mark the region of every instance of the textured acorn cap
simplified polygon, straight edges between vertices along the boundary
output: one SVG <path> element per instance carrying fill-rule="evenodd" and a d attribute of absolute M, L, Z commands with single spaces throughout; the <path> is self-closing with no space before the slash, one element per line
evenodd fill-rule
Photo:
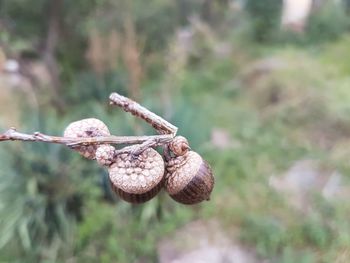
<path fill-rule="evenodd" d="M 152 148 L 149 148 L 136 157 L 131 154 L 121 154 L 115 157 L 115 163 L 112 164 L 109 169 L 109 176 L 112 187 L 119 195 L 122 198 L 127 201 L 135 203 L 139 203 L 147 201 L 156 195 L 160 190 L 162 186 L 164 173 L 164 162 L 160 154 Z"/>
<path fill-rule="evenodd" d="M 181 136 L 176 136 L 169 144 L 169 149 L 177 156 L 181 156 L 187 153 L 190 148 L 188 141 L 185 137 Z"/>
<path fill-rule="evenodd" d="M 87 137 L 109 136 L 110 134 L 108 127 L 101 121 L 95 118 L 88 118 L 84 119 L 70 123 L 66 128 L 64 132 L 64 137 L 80 138 Z M 78 146 L 73 149 L 77 151 L 86 158 L 90 159 L 94 159 L 96 150 L 99 145 L 89 145 L 85 146 Z"/>
<path fill-rule="evenodd" d="M 209 199 L 214 186 L 214 179 L 211 168 L 207 162 L 197 153 L 193 151 L 188 151 L 185 155 L 174 158 L 167 163 L 167 172 L 165 180 L 165 186 L 166 190 L 173 199 L 184 204 L 193 204 Z"/>
<path fill-rule="evenodd" d="M 105 166 L 109 166 L 114 162 L 114 158 L 115 148 L 112 146 L 108 144 L 102 144 L 104 145 L 99 145 L 97 149 L 96 150 L 95 156 L 96 160 L 100 165 Z"/>

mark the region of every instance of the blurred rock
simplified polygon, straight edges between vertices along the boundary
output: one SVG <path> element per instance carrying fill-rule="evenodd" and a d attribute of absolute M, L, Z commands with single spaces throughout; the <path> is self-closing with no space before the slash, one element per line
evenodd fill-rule
<path fill-rule="evenodd" d="M 326 199 L 330 201 L 339 198 L 348 198 L 350 191 L 348 187 L 342 184 L 342 175 L 336 171 L 330 171 L 322 168 L 318 162 L 311 160 L 298 160 L 282 177 L 272 176 L 269 179 L 269 185 L 277 191 L 286 196 L 289 204 L 294 207 L 301 210 L 306 211 L 312 207 L 312 203 L 310 199 L 312 193 L 319 193 Z"/>
<path fill-rule="evenodd" d="M 212 130 L 211 137 L 211 141 L 214 146 L 220 149 L 223 149 L 228 148 L 231 141 L 229 134 L 227 131 L 219 128 L 215 128 Z"/>
<path fill-rule="evenodd" d="M 280 58 L 276 57 L 271 57 L 263 59 L 254 62 L 247 67 L 248 68 L 243 69 L 242 73 L 243 81 L 247 83 L 251 86 L 255 84 L 260 78 L 274 71 L 278 70 L 287 66 L 287 62 Z"/>
<path fill-rule="evenodd" d="M 226 42 L 218 42 L 218 43 L 214 45 L 213 50 L 214 50 L 214 54 L 219 58 L 225 58 L 229 57 L 232 53 L 232 45 L 230 43 Z"/>
<path fill-rule="evenodd" d="M 4 70 L 8 72 L 15 73 L 17 73 L 19 69 L 19 65 L 18 61 L 17 61 L 13 59 L 9 59 L 5 61 L 4 66 Z"/>
<path fill-rule="evenodd" d="M 232 139 L 228 131 L 224 129 L 218 128 L 213 128 L 211 134 L 211 144 L 215 147 L 222 150 L 232 148 L 236 148 L 240 146 L 240 144 L 239 142 Z"/>
<path fill-rule="evenodd" d="M 330 200 L 337 197 L 343 190 L 342 187 L 342 176 L 339 172 L 335 171 L 336 172 L 333 172 L 326 182 L 322 190 L 322 195 L 325 199 Z"/>
<path fill-rule="evenodd" d="M 268 262 L 259 260 L 253 251 L 238 244 L 230 239 L 225 232 L 216 221 L 196 221 L 188 224 L 171 236 L 161 241 L 158 245 L 158 258 L 160 263 L 208 263 L 255 263 Z"/>

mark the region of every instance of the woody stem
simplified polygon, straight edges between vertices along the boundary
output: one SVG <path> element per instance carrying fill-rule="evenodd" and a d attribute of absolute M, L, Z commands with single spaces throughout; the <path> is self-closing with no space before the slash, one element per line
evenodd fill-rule
<path fill-rule="evenodd" d="M 154 146 L 163 144 L 167 143 L 173 139 L 172 135 L 168 134 L 163 135 L 141 136 L 114 136 L 88 137 L 81 138 L 65 137 L 53 136 L 44 134 L 39 132 L 35 132 L 32 134 L 27 134 L 19 132 L 14 128 L 10 128 L 10 129 L 0 135 L 0 142 L 5 141 L 24 141 L 39 142 L 61 144 L 71 147 L 80 145 L 101 144 L 136 144 L 148 142 L 152 141 Z"/>
<path fill-rule="evenodd" d="M 144 120 L 145 121 L 157 130 L 158 133 L 163 134 L 171 134 L 174 138 L 177 132 L 178 128 L 154 113 L 150 111 L 136 102 L 132 100 L 117 93 L 112 93 L 109 98 L 111 105 L 116 105 L 122 108 L 125 112 L 129 112 L 133 115 Z"/>

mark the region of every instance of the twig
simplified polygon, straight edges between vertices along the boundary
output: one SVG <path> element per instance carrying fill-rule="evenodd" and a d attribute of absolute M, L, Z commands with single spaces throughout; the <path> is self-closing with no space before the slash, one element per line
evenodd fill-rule
<path fill-rule="evenodd" d="M 170 134 L 174 137 L 176 135 L 178 128 L 165 120 L 159 116 L 145 108 L 136 102 L 132 100 L 117 93 L 112 93 L 109 98 L 111 105 L 116 105 L 122 108 L 124 111 L 129 112 L 135 116 L 142 119 L 151 125 L 161 134 Z"/>
<path fill-rule="evenodd" d="M 159 145 L 163 145 L 163 143 L 160 143 L 153 139 L 151 139 L 144 142 L 143 143 L 125 147 L 114 151 L 114 156 L 116 156 L 123 153 L 129 153 L 135 156 L 137 156 L 147 149 L 151 147 L 154 147 Z"/>
<path fill-rule="evenodd" d="M 5 141 L 23 141 L 42 142 L 49 143 L 62 144 L 67 146 L 72 147 L 80 145 L 108 143 L 113 144 L 129 144 L 150 143 L 154 146 L 161 145 L 167 143 L 173 139 L 172 135 L 163 135 L 141 136 L 110 136 L 92 137 L 78 138 L 66 137 L 52 136 L 48 135 L 38 132 L 31 134 L 27 134 L 15 131 L 15 128 L 11 128 L 4 133 L 0 135 L 0 142 Z"/>
<path fill-rule="evenodd" d="M 148 148 L 162 145 L 164 146 L 172 140 L 176 134 L 177 130 L 177 127 L 168 122 L 159 116 L 148 110 L 132 100 L 113 92 L 110 96 L 111 105 L 116 105 L 120 107 L 125 111 L 130 113 L 142 119 L 153 126 L 161 135 L 143 136 L 115 136 L 85 137 L 83 138 L 63 137 L 47 135 L 40 132 L 35 132 L 32 134 L 27 134 L 19 132 L 14 128 L 11 128 L 0 135 L 0 142 L 7 141 L 22 141 L 39 142 L 61 144 L 69 147 L 74 148 L 80 145 L 103 144 L 137 144 L 132 146 L 127 146 L 121 149 L 116 150 L 114 154 L 126 153 L 130 153 L 134 155 L 138 155 Z"/>

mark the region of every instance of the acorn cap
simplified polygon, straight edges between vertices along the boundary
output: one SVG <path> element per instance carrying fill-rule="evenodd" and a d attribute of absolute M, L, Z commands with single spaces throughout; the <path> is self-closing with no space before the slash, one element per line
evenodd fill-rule
<path fill-rule="evenodd" d="M 80 138 L 91 137 L 105 136 L 109 136 L 110 134 L 108 127 L 101 121 L 95 118 L 88 118 L 84 119 L 70 123 L 66 128 L 64 132 L 64 137 Z M 96 150 L 98 145 L 84 145 L 78 146 L 72 148 L 77 151 L 86 158 L 90 159 L 94 159 Z"/>
<path fill-rule="evenodd" d="M 162 181 L 164 174 L 164 162 L 160 154 L 152 148 L 148 148 L 148 149 L 141 153 L 139 156 L 135 157 L 131 154 L 125 153 L 126 154 L 121 154 L 115 157 L 115 163 L 112 164 L 108 170 L 109 172 L 109 177 L 113 187 L 115 187 L 127 193 L 132 194 L 142 194 L 150 191 L 157 185 Z"/>

